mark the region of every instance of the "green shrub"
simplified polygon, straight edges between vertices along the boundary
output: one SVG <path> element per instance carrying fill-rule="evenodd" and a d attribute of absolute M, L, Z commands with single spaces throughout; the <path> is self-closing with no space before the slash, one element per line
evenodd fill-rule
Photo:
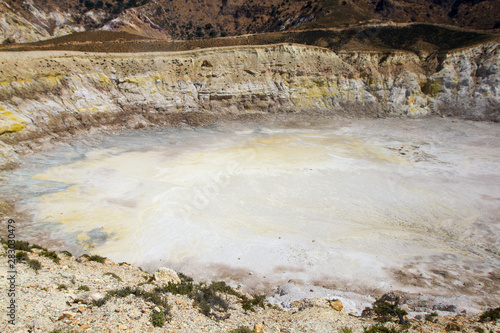
<path fill-rule="evenodd" d="M 82 285 L 80 286 L 79 286 L 77 290 L 88 291 L 90 291 L 90 288 L 86 285 Z"/>
<path fill-rule="evenodd" d="M 200 312 L 206 316 L 209 316 L 211 312 L 211 308 L 209 304 L 204 299 L 200 299 L 195 301 L 200 310 Z"/>
<path fill-rule="evenodd" d="M 261 308 L 265 309 L 265 305 L 264 303 L 266 296 L 263 294 L 259 295 L 255 295 L 253 296 L 252 305 L 256 306 L 260 306 Z"/>
<path fill-rule="evenodd" d="M 92 255 L 88 256 L 88 258 L 89 261 L 94 261 L 99 263 L 104 264 L 106 260 L 106 258 L 98 255 Z"/>
<path fill-rule="evenodd" d="M 31 268 L 35 270 L 36 272 L 42 268 L 42 267 L 41 263 L 37 260 L 33 259 L 27 259 L 26 262 L 27 265 Z"/>
<path fill-rule="evenodd" d="M 39 254 L 50 259 L 55 263 L 58 264 L 60 263 L 60 259 L 54 251 L 42 250 L 43 251 Z"/>
<path fill-rule="evenodd" d="M 193 282 L 193 279 L 190 277 L 182 273 L 178 273 L 178 277 L 180 278 L 182 284 L 182 282 Z"/>
<path fill-rule="evenodd" d="M 246 311 L 253 310 L 254 305 L 255 306 L 260 306 L 265 309 L 264 301 L 265 299 L 265 295 L 254 295 L 252 299 L 249 299 L 249 298 L 245 296 L 241 296 L 242 301 L 242 308 Z"/>
<path fill-rule="evenodd" d="M 191 297 L 200 308 L 201 312 L 207 315 L 211 313 L 211 308 L 215 309 L 219 311 L 227 311 L 229 306 L 226 300 L 225 300 L 219 295 L 216 287 L 212 284 L 209 286 L 199 285 L 196 291 L 192 293 Z"/>
<path fill-rule="evenodd" d="M 230 331 L 230 333 L 254 333 L 254 330 L 251 329 L 246 326 L 239 326 L 239 327 Z"/>
<path fill-rule="evenodd" d="M 123 281 L 119 276 L 114 273 L 110 272 L 107 272 L 102 275 L 109 276 L 110 276 L 121 282 L 123 282 Z"/>
<path fill-rule="evenodd" d="M 64 284 L 59 284 L 57 287 L 58 290 L 66 290 L 69 288 Z"/>
<path fill-rule="evenodd" d="M 27 253 L 23 251 L 20 251 L 16 253 L 16 258 L 18 262 L 24 261 L 28 259 L 29 259 L 28 255 Z"/>
<path fill-rule="evenodd" d="M 21 251 L 32 252 L 29 243 L 25 241 L 15 241 L 14 244 L 14 249 L 17 251 Z"/>
<path fill-rule="evenodd" d="M 229 305 L 223 294 L 230 294 L 242 299 L 242 307 L 246 310 L 252 310 L 254 306 L 260 306 L 264 308 L 265 295 L 256 295 L 251 298 L 246 297 L 236 290 L 229 286 L 223 281 L 213 282 L 208 286 L 203 283 L 195 284 L 193 283 L 193 279 L 181 273 L 180 272 L 179 277 L 182 281 L 179 283 L 169 283 L 161 288 L 157 288 L 156 292 L 164 292 L 171 293 L 175 295 L 186 295 L 193 300 L 195 305 L 198 306 L 201 312 L 206 315 L 213 315 L 212 310 L 221 312 L 223 311 L 227 311 Z M 215 314 L 214 317 L 218 318 Z"/>
<path fill-rule="evenodd" d="M 175 295 L 187 295 L 193 292 L 194 288 L 194 287 L 193 283 L 189 282 L 176 284 L 169 282 L 168 284 L 163 287 L 163 291 L 171 293 Z"/>
<path fill-rule="evenodd" d="M 165 313 L 164 315 L 163 311 L 157 312 L 158 311 L 153 311 L 151 318 L 152 325 L 155 327 L 162 327 L 165 323 Z"/>
<path fill-rule="evenodd" d="M 72 253 L 68 252 L 70 251 L 62 250 L 64 251 L 60 251 L 60 253 L 65 255 L 69 257 L 72 257 L 73 256 Z"/>
<path fill-rule="evenodd" d="M 243 300 L 242 306 L 243 310 L 248 311 L 252 310 L 253 308 L 252 304 L 251 303 L 248 299 L 244 299 L 246 300 Z"/>
<path fill-rule="evenodd" d="M 407 321 L 404 317 L 407 313 L 407 312 L 399 308 L 399 304 L 400 300 L 399 296 L 396 296 L 392 294 L 386 294 L 379 299 L 374 302 L 373 306 L 373 310 L 377 316 L 377 320 L 381 322 L 386 322 L 390 320 L 395 317 L 399 318 L 398 319 L 398 323 L 403 325 L 407 323 Z"/>
<path fill-rule="evenodd" d="M 494 309 L 490 309 L 484 312 L 480 315 L 479 321 L 481 322 L 485 322 L 496 321 L 500 319 L 500 307 L 498 307 Z"/>
<path fill-rule="evenodd" d="M 107 294 L 111 296 L 115 296 L 118 297 L 123 298 L 135 293 L 135 290 L 128 286 L 125 287 L 120 289 L 112 290 L 108 291 Z"/>
<path fill-rule="evenodd" d="M 142 298 L 147 301 L 151 302 L 158 306 L 163 307 L 166 312 L 166 314 L 170 314 L 170 307 L 167 301 L 163 298 L 161 294 L 157 292 L 147 292 L 136 289 L 135 291 L 135 295 Z"/>
<path fill-rule="evenodd" d="M 107 294 L 104 298 L 96 300 L 94 300 L 92 301 L 92 305 L 99 307 L 103 306 L 111 297 Z"/>
<path fill-rule="evenodd" d="M 352 328 L 351 328 L 344 326 L 345 327 L 341 327 L 339 331 L 341 333 L 353 333 L 353 332 Z"/>
<path fill-rule="evenodd" d="M 47 249 L 43 247 L 36 244 L 32 244 L 30 248 L 32 249 L 36 249 L 43 250 L 47 251 Z"/>
<path fill-rule="evenodd" d="M 425 316 L 425 320 L 430 322 L 434 322 L 435 318 L 439 315 L 435 312 L 434 312 L 430 314 L 428 314 Z"/>
<path fill-rule="evenodd" d="M 219 281 L 215 282 L 212 282 L 210 286 L 213 289 L 216 291 L 233 295 L 239 298 L 243 297 L 242 296 L 240 292 L 229 286 L 223 281 Z"/>
<path fill-rule="evenodd" d="M 163 308 L 164 315 L 170 315 L 171 308 L 167 301 L 163 298 L 160 292 L 157 290 L 161 289 L 159 288 L 153 292 L 148 292 L 141 290 L 138 288 L 132 288 L 128 286 L 120 289 L 111 290 L 107 292 L 106 297 L 102 300 L 103 302 L 101 305 L 103 304 L 112 297 L 118 297 L 122 298 L 133 294 L 137 297 L 141 297 L 146 301 L 151 302 L 160 307 Z"/>

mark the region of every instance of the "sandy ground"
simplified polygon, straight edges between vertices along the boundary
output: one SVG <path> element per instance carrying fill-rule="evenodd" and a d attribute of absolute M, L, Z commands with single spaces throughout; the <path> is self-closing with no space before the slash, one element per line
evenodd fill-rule
<path fill-rule="evenodd" d="M 360 309 L 374 299 L 362 295 L 374 295 L 393 290 L 453 298 L 458 305 L 469 309 L 498 302 L 499 278 L 500 138 L 499 125 L 436 119 L 406 120 L 377 120 L 340 121 L 328 123 L 220 125 L 214 128 L 127 132 L 103 138 L 99 143 L 77 142 L 28 158 L 23 168 L 4 176 L 5 190 L 15 188 L 19 203 L 17 208 L 33 220 L 25 222 L 23 234 L 32 241 L 78 253 L 91 252 L 106 256 L 117 262 L 126 261 L 150 270 L 166 265 L 200 279 L 222 279 L 254 290 L 271 292 L 279 285 L 275 301 L 283 304 L 304 296 L 336 296 L 352 309 Z"/>

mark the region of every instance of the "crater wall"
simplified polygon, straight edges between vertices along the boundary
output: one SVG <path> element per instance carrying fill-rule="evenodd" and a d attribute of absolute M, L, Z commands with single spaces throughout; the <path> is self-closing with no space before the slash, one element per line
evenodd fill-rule
<path fill-rule="evenodd" d="M 411 52 L 378 53 L 374 52 L 334 52 L 323 48 L 290 44 L 282 44 L 252 47 L 230 47 L 171 53 L 122 53 L 118 54 L 50 51 L 0 53 L 0 146 L 3 166 L 15 161 L 20 153 L 37 149 L 50 140 L 57 140 L 62 136 L 92 129 L 140 128 L 149 126 L 204 125 L 223 119 L 253 119 L 272 114 L 312 114 L 320 116 L 367 117 L 419 117 L 433 114 L 459 116 L 470 119 L 499 121 L 500 117 L 500 43 L 490 43 L 446 54 L 434 55 L 423 59 Z"/>

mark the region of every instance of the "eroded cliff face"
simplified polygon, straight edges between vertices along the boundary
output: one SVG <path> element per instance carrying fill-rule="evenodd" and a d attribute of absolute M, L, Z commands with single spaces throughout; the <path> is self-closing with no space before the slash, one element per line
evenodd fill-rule
<path fill-rule="evenodd" d="M 0 40 L 4 43 L 17 43 L 37 41 L 70 34 L 74 32 L 85 31 L 83 25 L 76 22 L 74 13 L 47 9 L 36 5 L 33 1 L 24 1 L 22 7 L 25 11 L 27 15 L 23 15 L 7 3 L 4 2 L 0 3 Z"/>
<path fill-rule="evenodd" d="M 256 47 L 233 47 L 174 53 L 109 54 L 100 53 L 48 52 L 0 53 L 0 123 L 2 164 L 16 160 L 19 151 L 36 149 L 36 144 L 61 135 L 98 127 L 119 128 L 138 128 L 146 126 L 165 126 L 182 124 L 203 125 L 222 119 L 241 119 L 276 113 L 306 113 L 355 117 L 364 116 L 377 117 L 394 116 L 415 117 L 433 114 L 454 114 L 476 119 L 500 120 L 500 44 L 493 43 L 422 61 L 416 54 L 403 52 L 387 54 L 365 52 L 337 53 L 322 48 L 285 44 Z"/>

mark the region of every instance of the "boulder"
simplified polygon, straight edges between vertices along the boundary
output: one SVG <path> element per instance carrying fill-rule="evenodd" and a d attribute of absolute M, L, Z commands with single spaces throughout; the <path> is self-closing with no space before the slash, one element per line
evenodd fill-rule
<path fill-rule="evenodd" d="M 97 292 L 95 293 L 93 293 L 89 295 L 89 300 L 92 301 L 96 302 L 100 301 L 105 298 L 104 297 L 103 295 Z"/>
<path fill-rule="evenodd" d="M 160 267 L 154 274 L 154 280 L 160 283 L 167 284 L 170 282 L 175 283 L 173 284 L 181 283 L 180 279 L 175 271 L 169 268 L 164 267 Z"/>
<path fill-rule="evenodd" d="M 334 310 L 338 311 L 341 311 L 343 308 L 343 303 L 339 300 L 332 300 L 330 301 L 330 305 Z"/>

